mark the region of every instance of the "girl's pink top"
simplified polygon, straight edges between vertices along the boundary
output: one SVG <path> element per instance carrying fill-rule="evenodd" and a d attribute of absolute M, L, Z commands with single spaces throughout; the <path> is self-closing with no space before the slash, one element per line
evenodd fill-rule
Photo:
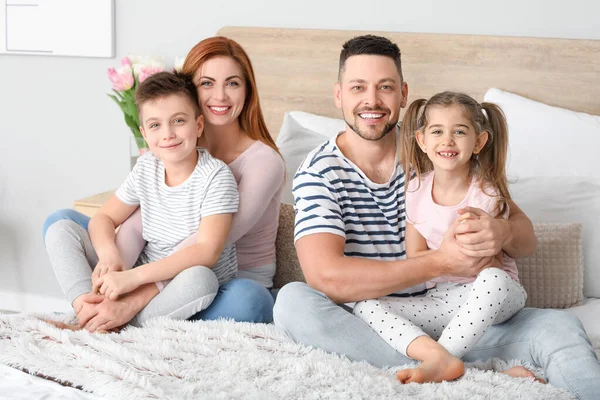
<path fill-rule="evenodd" d="M 428 248 L 435 250 L 439 248 L 446 232 L 458 217 L 458 210 L 468 206 L 479 208 L 491 215 L 496 215 L 496 199 L 482 191 L 478 182 L 473 180 L 466 196 L 460 203 L 452 206 L 442 206 L 435 203 L 432 196 L 434 173 L 432 172 L 421 176 L 420 187 L 417 178 L 410 180 L 406 194 L 406 211 L 407 223 L 413 225 L 416 229 L 426 240 Z M 515 261 L 505 253 L 503 257 L 503 269 L 518 283 L 518 273 Z M 449 282 L 460 283 L 469 283 L 475 280 L 475 277 L 441 277 L 427 283 L 427 287 L 433 287 L 437 283 Z M 508 218 L 508 209 L 502 218 Z"/>
<path fill-rule="evenodd" d="M 235 243 L 237 252 L 239 269 L 251 269 L 276 262 L 275 245 L 277 233 L 281 197 L 284 185 L 285 175 L 285 166 L 282 157 L 272 148 L 260 141 L 256 141 L 236 159 L 229 164 L 238 184 L 240 198 L 238 212 L 234 215 L 229 240 Z"/>

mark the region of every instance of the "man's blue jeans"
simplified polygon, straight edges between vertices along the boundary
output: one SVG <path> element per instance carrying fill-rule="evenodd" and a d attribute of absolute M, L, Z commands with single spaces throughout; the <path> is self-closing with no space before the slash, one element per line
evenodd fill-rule
<path fill-rule="evenodd" d="M 464 361 L 486 360 L 495 357 L 507 360 L 518 359 L 543 368 L 550 384 L 568 390 L 579 399 L 600 399 L 600 366 L 587 336 L 579 320 L 567 312 L 555 310 L 525 308 L 504 323 L 491 326 L 471 351 L 463 357 Z M 296 341 L 345 356 L 352 360 L 364 360 L 377 367 L 404 365 L 412 361 L 394 350 L 363 321 L 332 301 L 325 295 L 300 282 L 286 284 L 279 292 L 274 310 L 275 324 L 283 329 Z"/>
<path fill-rule="evenodd" d="M 249 279 L 234 279 L 218 287 L 220 288 L 217 295 L 209 307 L 190 318 L 193 320 L 215 320 L 221 318 L 232 319 L 239 322 L 271 323 L 273 319 L 273 310 L 274 300 L 269 290 L 259 283 Z M 75 222 L 87 230 L 90 218 L 87 216 L 71 209 L 64 209 L 52 213 L 45 221 L 43 229 L 43 235 L 44 237 L 49 226 L 58 220 L 67 219 Z"/>

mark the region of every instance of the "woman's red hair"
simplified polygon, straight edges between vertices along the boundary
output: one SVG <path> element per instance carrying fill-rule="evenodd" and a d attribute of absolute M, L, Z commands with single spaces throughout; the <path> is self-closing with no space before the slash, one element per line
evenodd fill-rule
<path fill-rule="evenodd" d="M 238 63 L 243 72 L 246 82 L 246 96 L 244 106 L 239 117 L 241 129 L 252 139 L 261 141 L 279 153 L 279 151 L 267 128 L 260 105 L 259 99 L 253 67 L 247 54 L 239 44 L 233 40 L 222 36 L 217 36 L 203 40 L 194 46 L 186 57 L 182 70 L 182 72 L 194 75 L 202 66 L 208 60 L 215 57 L 230 57 Z"/>

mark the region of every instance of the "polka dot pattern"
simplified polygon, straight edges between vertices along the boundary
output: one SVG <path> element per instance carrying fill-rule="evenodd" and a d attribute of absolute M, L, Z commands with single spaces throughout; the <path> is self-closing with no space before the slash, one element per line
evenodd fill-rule
<path fill-rule="evenodd" d="M 427 335 L 436 340 L 455 356 L 460 357 L 468 352 L 490 326 L 507 320 L 524 306 L 527 296 L 522 286 L 501 269 L 489 268 L 480 273 L 476 280 L 470 284 L 460 284 L 450 283 L 440 284 L 423 295 L 412 297 L 384 297 L 377 299 L 358 302 L 353 310 L 354 314 L 366 322 L 389 344 L 402 354 L 406 355 L 406 348 L 417 337 Z"/>

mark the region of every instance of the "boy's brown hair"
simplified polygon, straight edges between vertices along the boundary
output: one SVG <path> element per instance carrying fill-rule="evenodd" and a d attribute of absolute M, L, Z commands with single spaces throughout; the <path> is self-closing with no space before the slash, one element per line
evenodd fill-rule
<path fill-rule="evenodd" d="M 138 109 L 138 113 L 141 113 L 141 106 L 147 102 L 173 95 L 178 95 L 187 98 L 193 106 L 196 118 L 200 115 L 200 110 L 197 89 L 194 83 L 192 75 L 179 72 L 160 72 L 150 76 L 136 88 L 134 98 Z"/>

